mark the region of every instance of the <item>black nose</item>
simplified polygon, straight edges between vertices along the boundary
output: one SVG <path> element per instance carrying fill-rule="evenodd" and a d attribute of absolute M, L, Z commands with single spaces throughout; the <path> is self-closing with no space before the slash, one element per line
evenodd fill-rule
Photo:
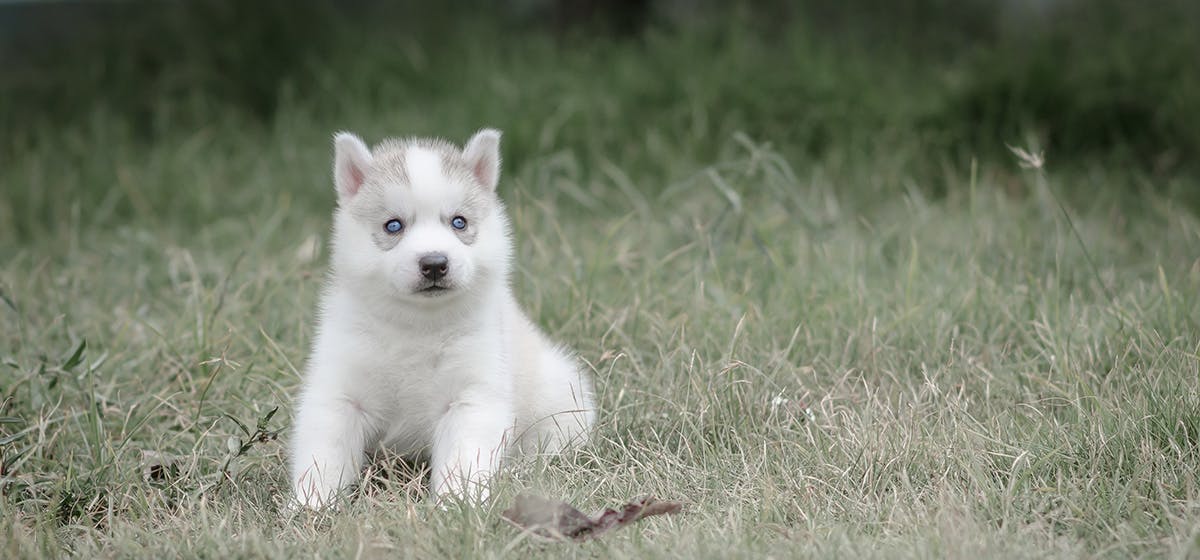
<path fill-rule="evenodd" d="M 422 276 L 432 281 L 436 281 L 442 278 L 447 274 L 449 262 L 447 256 L 441 253 L 430 253 L 419 258 L 419 265 Z"/>

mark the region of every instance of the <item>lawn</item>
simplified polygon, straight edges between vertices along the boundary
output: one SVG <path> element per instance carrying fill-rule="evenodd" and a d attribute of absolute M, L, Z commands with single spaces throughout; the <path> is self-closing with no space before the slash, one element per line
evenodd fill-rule
<path fill-rule="evenodd" d="M 28 557 L 594 557 L 1193 557 L 1200 552 L 1200 229 L 1196 174 L 1129 164 L 1121 153 L 1090 153 L 1031 166 L 1013 154 L 947 142 L 919 124 L 937 103 L 945 70 L 904 54 L 840 46 L 803 32 L 767 39 L 733 26 L 695 35 L 663 32 L 583 42 L 534 31 L 518 40 L 470 26 L 438 44 L 402 35 L 349 39 L 280 87 L 277 110 L 266 120 L 209 93 L 152 92 L 147 113 L 99 102 L 68 122 L 36 122 L 8 135 L 0 174 L 0 557 Z M 373 143 L 389 135 L 440 135 L 459 142 L 482 125 L 505 130 L 501 194 L 511 213 L 517 246 L 513 286 L 530 315 L 556 339 L 572 347 L 596 379 L 600 417 L 592 442 L 561 457 L 515 462 L 496 483 L 491 504 L 438 509 L 426 499 L 422 480 L 386 458 L 373 464 L 353 500 L 338 512 L 298 513 L 285 509 L 288 430 L 324 272 L 333 193 L 329 174 L 332 132 L 352 129 Z M 685 502 L 683 514 L 653 518 L 585 544 L 539 542 L 506 524 L 499 515 L 521 491 L 559 498 L 591 511 L 646 494 Z M 1038 152 L 1037 135 L 992 139 Z"/>

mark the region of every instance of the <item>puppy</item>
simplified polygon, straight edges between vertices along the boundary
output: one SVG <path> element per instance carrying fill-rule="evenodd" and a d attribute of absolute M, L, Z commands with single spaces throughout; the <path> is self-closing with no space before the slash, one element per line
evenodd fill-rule
<path fill-rule="evenodd" d="M 474 135 L 463 148 L 434 139 L 388 139 L 370 149 L 353 133 L 336 134 L 333 173 L 337 196 L 331 247 L 331 270 L 321 300 L 318 324 L 298 403 L 291 452 L 291 475 L 296 503 L 316 509 L 333 504 L 340 491 L 357 481 L 367 454 L 385 447 L 405 456 L 427 460 L 431 469 L 430 491 L 436 499 L 451 494 L 476 500 L 487 499 L 487 482 L 506 457 L 533 452 L 554 452 L 585 440 L 595 418 L 592 383 L 566 351 L 550 341 L 521 311 L 510 288 L 511 230 L 504 208 L 496 193 L 500 172 L 500 132 L 485 128 Z"/>

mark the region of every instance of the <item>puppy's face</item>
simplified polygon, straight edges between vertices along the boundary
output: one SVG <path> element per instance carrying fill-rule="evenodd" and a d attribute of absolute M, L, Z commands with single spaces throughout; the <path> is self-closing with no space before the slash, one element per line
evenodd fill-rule
<path fill-rule="evenodd" d="M 507 226 L 495 189 L 499 173 L 499 132 L 485 129 L 474 136 L 463 150 L 446 142 L 424 140 L 386 141 L 371 151 L 355 136 L 345 133 L 336 136 L 334 173 L 339 206 L 335 216 L 334 271 L 338 279 L 350 281 L 358 289 L 380 290 L 399 299 L 431 302 L 464 294 L 489 279 L 504 274 L 509 252 Z"/>

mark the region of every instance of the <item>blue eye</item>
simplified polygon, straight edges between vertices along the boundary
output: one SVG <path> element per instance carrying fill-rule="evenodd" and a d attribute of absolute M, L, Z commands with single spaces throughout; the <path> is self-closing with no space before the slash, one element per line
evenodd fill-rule
<path fill-rule="evenodd" d="M 399 233 L 403 228 L 402 222 L 398 219 L 391 219 L 384 223 L 384 228 L 387 233 L 394 234 Z"/>
<path fill-rule="evenodd" d="M 460 216 L 456 216 L 449 222 L 454 229 L 461 230 L 465 229 L 467 226 L 467 221 L 464 217 Z"/>

